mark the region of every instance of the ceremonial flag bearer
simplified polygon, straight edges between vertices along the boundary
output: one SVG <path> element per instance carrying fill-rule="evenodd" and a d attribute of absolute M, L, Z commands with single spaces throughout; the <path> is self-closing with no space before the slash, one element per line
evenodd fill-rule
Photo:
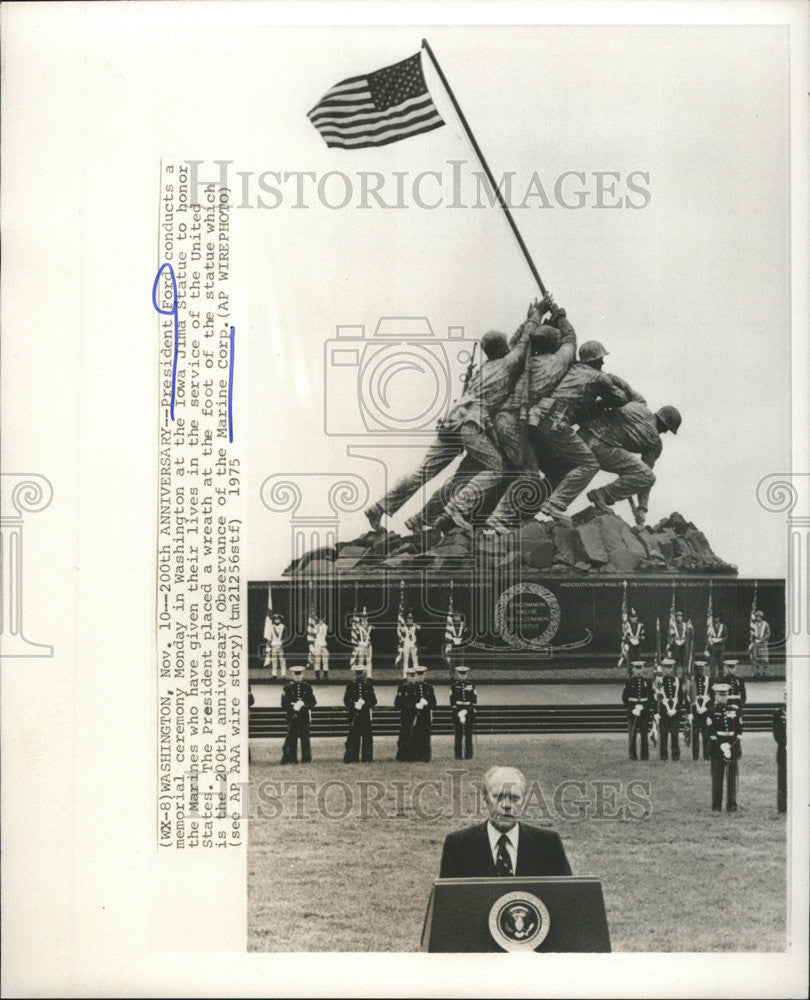
<path fill-rule="evenodd" d="M 663 660 L 664 673 L 661 680 L 660 693 L 656 718 L 659 722 L 660 732 L 659 754 L 661 760 L 668 760 L 668 736 L 671 747 L 671 756 L 673 761 L 678 761 L 680 757 L 680 748 L 679 739 L 681 711 L 683 702 L 683 693 L 681 685 L 681 679 L 674 675 L 675 661 L 669 658 Z"/>

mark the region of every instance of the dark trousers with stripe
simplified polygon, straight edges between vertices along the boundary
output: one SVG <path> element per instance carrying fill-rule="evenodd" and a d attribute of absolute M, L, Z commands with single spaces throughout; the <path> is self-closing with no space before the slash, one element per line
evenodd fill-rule
<path fill-rule="evenodd" d="M 660 759 L 664 760 L 668 759 L 668 749 L 671 744 L 671 756 L 673 761 L 680 760 L 680 748 L 679 737 L 681 724 L 680 713 L 670 716 L 663 707 L 660 714 L 659 727 L 660 745 L 659 743 Z"/>
<path fill-rule="evenodd" d="M 719 812 L 722 807 L 724 777 L 726 781 L 726 807 L 729 812 L 737 809 L 736 797 L 738 778 L 738 764 L 736 760 L 727 760 L 722 757 L 712 756 L 711 761 L 712 803 L 712 809 Z"/>

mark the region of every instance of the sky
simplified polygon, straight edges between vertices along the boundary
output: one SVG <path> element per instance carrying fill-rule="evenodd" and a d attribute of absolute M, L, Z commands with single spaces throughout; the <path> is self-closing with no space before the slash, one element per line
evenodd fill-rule
<path fill-rule="evenodd" d="M 656 408 L 668 402 L 680 408 L 684 421 L 678 437 L 667 436 L 651 501 L 651 523 L 677 510 L 704 530 L 717 554 L 751 577 L 784 575 L 783 522 L 758 506 L 754 492 L 762 476 L 789 467 L 790 419 L 787 38 L 781 27 L 606 27 L 298 29 L 258 32 L 233 72 L 232 93 L 251 93 L 238 135 L 222 135 L 229 177 L 248 248 L 248 367 L 242 409 L 248 441 L 249 580 L 276 577 L 290 560 L 290 514 L 264 510 L 258 493 L 266 476 L 289 473 L 308 483 L 297 516 L 329 513 L 318 474 L 352 473 L 364 479 L 373 498 L 386 487 L 380 456 L 394 477 L 416 462 L 429 439 L 399 432 L 379 441 L 366 433 L 358 394 L 373 392 L 369 346 L 353 366 L 323 366 L 337 327 L 363 327 L 370 341 L 380 317 L 426 317 L 438 339 L 457 327 L 470 342 L 492 327 L 512 333 L 538 290 L 502 213 L 476 187 L 477 161 L 439 80 L 427 65 L 428 87 L 447 126 L 385 147 L 359 150 L 328 149 L 304 114 L 337 81 L 391 64 L 416 52 L 426 35 L 496 177 L 511 173 L 513 215 L 545 284 L 565 307 L 581 341 L 598 338 L 610 351 L 605 368 L 623 376 Z M 431 409 L 440 392 L 433 370 L 403 370 L 376 362 L 389 375 L 385 384 L 390 426 Z M 367 528 L 361 512 L 340 515 L 340 539 L 350 539 Z M 363 197 L 361 172 L 376 172 L 386 209 Z M 413 322 L 386 328 L 404 345 L 415 335 Z M 419 502 L 413 501 L 391 525 L 395 530 Z M 205 162 L 200 173 L 225 169 Z M 454 352 L 454 376 L 463 368 Z"/>

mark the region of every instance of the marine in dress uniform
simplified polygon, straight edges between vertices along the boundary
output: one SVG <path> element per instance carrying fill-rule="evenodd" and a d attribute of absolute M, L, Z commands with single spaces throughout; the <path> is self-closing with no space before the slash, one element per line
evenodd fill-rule
<path fill-rule="evenodd" d="M 773 737 L 776 742 L 777 781 L 777 810 L 784 814 L 787 810 L 787 721 L 786 704 L 783 705 L 773 713 L 772 724 Z M 786 702 L 786 691 L 783 691 L 783 700 Z"/>
<path fill-rule="evenodd" d="M 349 716 L 349 728 L 345 744 L 344 763 L 357 762 L 360 758 L 364 762 L 372 762 L 373 755 L 372 709 L 377 705 L 377 699 L 373 684 L 365 675 L 365 667 L 358 662 L 354 667 L 355 678 L 346 685 L 343 701 Z"/>
<path fill-rule="evenodd" d="M 736 811 L 737 807 L 736 794 L 738 782 L 738 764 L 741 753 L 740 737 L 742 732 L 742 720 L 739 711 L 728 702 L 729 686 L 722 682 L 713 685 L 714 703 L 709 711 L 707 723 L 711 748 L 712 811 L 720 812 L 722 808 L 723 788 L 724 778 L 726 782 L 726 807 L 728 811 Z"/>
<path fill-rule="evenodd" d="M 455 613 L 447 624 L 445 634 L 445 643 L 443 649 L 444 657 L 449 669 L 451 683 L 453 682 L 455 667 L 464 664 L 464 652 L 463 639 L 465 628 L 463 616 L 459 613 Z"/>
<path fill-rule="evenodd" d="M 406 670 L 410 666 L 416 669 L 418 665 L 418 636 L 419 626 L 415 623 L 413 615 L 409 613 L 404 623 L 398 624 L 398 636 L 401 648 L 403 675 L 404 680 L 406 676 Z"/>
<path fill-rule="evenodd" d="M 675 662 L 671 659 L 662 660 L 664 673 L 660 683 L 660 690 L 657 711 L 660 733 L 659 754 L 661 760 L 668 760 L 668 747 L 671 745 L 671 757 L 674 762 L 680 759 L 680 747 L 679 738 L 683 700 L 682 680 L 674 675 Z"/>
<path fill-rule="evenodd" d="M 724 665 L 726 671 L 720 679 L 720 682 L 729 686 L 728 701 L 730 705 L 738 709 L 741 717 L 742 717 L 747 699 L 747 692 L 745 683 L 743 679 L 737 676 L 737 669 L 739 664 L 737 660 L 727 660 Z"/>
<path fill-rule="evenodd" d="M 310 724 L 310 710 L 315 707 L 316 701 L 312 686 L 309 682 L 303 679 L 304 667 L 297 665 L 291 667 L 292 680 L 285 684 L 281 699 L 281 707 L 286 710 L 287 732 L 283 747 L 281 764 L 298 763 L 298 740 L 301 745 L 301 763 L 311 763 Z"/>
<path fill-rule="evenodd" d="M 283 641 L 285 628 L 283 618 L 280 614 L 274 613 L 271 618 L 270 633 L 269 643 L 270 661 L 273 679 L 279 673 L 282 679 L 286 677 L 286 662 L 283 649 Z"/>
<path fill-rule="evenodd" d="M 694 673 L 689 682 L 689 714 L 688 719 L 691 724 L 691 738 L 692 756 L 694 760 L 698 760 L 702 743 L 702 754 L 704 760 L 708 760 L 710 747 L 707 723 L 709 710 L 711 703 L 711 685 L 709 679 L 705 673 L 706 662 L 702 660 L 696 660 L 694 664 Z"/>
<path fill-rule="evenodd" d="M 462 759 L 462 743 L 464 759 L 471 759 L 473 755 L 473 737 L 477 696 L 475 686 L 469 678 L 469 669 L 466 665 L 458 664 L 455 671 L 456 677 L 451 686 L 450 693 L 450 701 L 454 733 L 454 753 L 456 759 Z"/>
<path fill-rule="evenodd" d="M 324 677 L 328 679 L 329 667 L 329 653 L 327 642 L 328 625 L 324 618 L 320 617 L 316 619 L 315 628 L 315 636 L 313 646 L 313 663 L 316 678 Z"/>
<path fill-rule="evenodd" d="M 354 653 L 355 659 L 355 663 L 365 668 L 366 675 L 371 679 L 372 673 L 372 657 L 373 653 L 371 639 L 371 635 L 373 627 L 369 622 L 365 609 L 364 609 L 357 626 L 357 642 Z"/>
<path fill-rule="evenodd" d="M 640 754 L 642 762 L 649 759 L 648 735 L 650 710 L 653 700 L 652 684 L 642 674 L 644 661 L 634 660 L 631 667 L 632 675 L 625 684 L 622 695 L 622 700 L 628 712 L 629 756 L 631 760 L 638 760 L 638 745 L 640 737 Z"/>
<path fill-rule="evenodd" d="M 726 636 L 727 636 L 726 627 L 719 614 L 715 614 L 707 628 L 707 648 L 709 663 L 709 673 L 717 677 L 722 676 L 723 672 Z"/>
<path fill-rule="evenodd" d="M 766 673 L 769 665 L 769 653 L 770 627 L 761 610 L 757 610 L 752 615 L 750 625 L 749 653 L 751 662 L 757 675 Z"/>
<path fill-rule="evenodd" d="M 400 711 L 400 721 L 396 757 L 397 762 L 410 760 L 410 736 L 415 712 L 414 703 L 415 682 L 414 678 L 415 668 L 409 665 L 405 667 L 405 677 L 398 687 L 393 706 Z"/>
<path fill-rule="evenodd" d="M 430 762 L 431 756 L 432 710 L 436 708 L 436 698 L 433 685 L 425 679 L 426 668 L 423 664 L 416 667 L 416 677 L 413 694 L 413 705 L 414 711 L 409 741 L 410 749 L 410 759 L 415 761 Z"/>
<path fill-rule="evenodd" d="M 675 663 L 675 672 L 677 677 L 682 678 L 688 667 L 688 655 L 689 639 L 692 628 L 691 623 L 684 620 L 683 612 L 678 611 L 670 628 L 667 647 L 667 654 Z"/>
<path fill-rule="evenodd" d="M 627 668 L 628 676 L 632 676 L 632 663 L 640 658 L 642 651 L 642 644 L 646 637 L 644 624 L 640 622 L 636 610 L 631 608 L 627 621 L 623 623 L 621 646 L 621 653 L 618 666 Z"/>

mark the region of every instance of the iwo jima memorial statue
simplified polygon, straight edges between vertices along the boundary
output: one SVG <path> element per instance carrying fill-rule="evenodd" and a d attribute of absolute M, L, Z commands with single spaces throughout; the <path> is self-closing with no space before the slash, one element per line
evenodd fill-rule
<path fill-rule="evenodd" d="M 344 680 L 359 661 L 376 680 L 400 680 L 407 660 L 446 671 L 465 661 L 479 680 L 620 679 L 641 659 L 651 673 L 665 657 L 675 659 L 678 676 L 690 675 L 695 660 L 707 659 L 710 675 L 721 673 L 724 657 L 771 673 L 784 650 L 785 581 L 741 580 L 736 568 L 714 554 L 704 534 L 678 512 L 648 525 L 648 505 L 662 448 L 676 446 L 682 414 L 665 400 L 648 403 L 643 386 L 633 386 L 609 369 L 607 347 L 594 339 L 579 342 L 574 319 L 547 291 L 477 143 L 427 43 L 423 42 L 528 264 L 540 292 L 512 336 L 490 329 L 468 352 L 462 392 L 446 408 L 420 461 L 364 509 L 370 528 L 359 537 L 296 551 L 281 580 L 249 587 L 251 676 L 256 680 L 282 676 L 286 662 L 307 662 L 322 676 Z M 401 63 L 337 85 L 309 114 L 329 146 L 357 148 L 396 141 L 443 124 L 427 90 L 419 54 Z M 362 125 L 348 130 L 337 112 L 359 82 L 384 96 L 366 127 L 361 110 L 351 118 Z M 409 503 L 403 523 L 407 533 L 390 531 L 390 519 Z M 584 493 L 590 505 L 571 515 L 572 504 Z M 411 125 L 407 109 L 388 119 L 399 107 L 419 110 Z M 607 472 L 607 482 L 592 488 L 592 480 Z"/>

